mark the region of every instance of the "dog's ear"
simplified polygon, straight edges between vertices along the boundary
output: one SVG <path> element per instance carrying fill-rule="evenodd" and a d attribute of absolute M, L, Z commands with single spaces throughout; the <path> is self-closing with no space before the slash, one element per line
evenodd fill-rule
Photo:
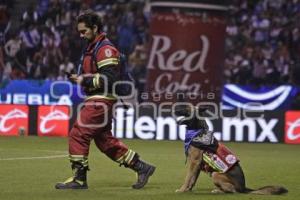
<path fill-rule="evenodd" d="M 202 116 L 208 109 L 208 107 L 200 106 L 198 107 L 194 107 L 194 109 L 198 112 L 199 116 Z"/>
<path fill-rule="evenodd" d="M 190 106 L 186 105 L 178 105 L 180 106 L 176 106 L 175 109 L 175 115 L 178 116 L 184 116 L 186 117 L 191 115 L 191 110 Z"/>
<path fill-rule="evenodd" d="M 179 125 L 185 125 L 189 126 L 190 122 L 191 121 L 193 117 L 193 112 L 192 114 L 193 108 L 193 106 L 188 104 L 183 104 L 181 105 L 177 105 L 175 108 L 174 112 L 177 117 L 177 120 L 176 120 Z"/>
<path fill-rule="evenodd" d="M 179 125 L 187 125 L 187 128 L 190 129 L 208 129 L 208 124 L 207 126 L 206 122 L 203 117 L 205 112 L 208 108 L 206 107 L 198 107 L 187 105 L 180 105 L 175 108 L 175 115 L 178 116 L 177 120 L 176 120 Z"/>
<path fill-rule="evenodd" d="M 188 120 L 184 121 L 184 124 L 186 124 L 188 129 L 196 129 L 194 130 L 203 129 L 208 130 L 208 126 L 205 119 L 205 111 L 209 108 L 203 107 L 193 107 L 192 113 L 192 117 Z"/>

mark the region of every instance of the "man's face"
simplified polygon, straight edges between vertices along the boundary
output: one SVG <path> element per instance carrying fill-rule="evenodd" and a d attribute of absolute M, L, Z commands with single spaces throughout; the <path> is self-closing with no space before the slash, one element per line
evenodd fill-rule
<path fill-rule="evenodd" d="M 87 27 L 85 23 L 81 22 L 82 23 L 78 23 L 77 28 L 78 32 L 80 33 L 80 37 L 88 41 L 88 42 L 92 42 L 95 38 L 97 33 L 95 30 L 94 28 L 94 30 L 88 27 Z"/>

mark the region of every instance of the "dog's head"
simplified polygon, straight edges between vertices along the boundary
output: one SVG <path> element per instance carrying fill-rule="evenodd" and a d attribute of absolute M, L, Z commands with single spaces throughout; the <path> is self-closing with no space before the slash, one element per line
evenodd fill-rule
<path fill-rule="evenodd" d="M 175 114 L 178 118 L 177 123 L 180 125 L 187 125 L 187 129 L 191 130 L 202 129 L 208 129 L 208 125 L 207 125 L 205 120 L 203 116 L 204 116 L 204 114 L 207 109 L 206 107 L 197 107 L 189 105 L 180 105 L 182 106 L 177 106 L 175 109 Z"/>

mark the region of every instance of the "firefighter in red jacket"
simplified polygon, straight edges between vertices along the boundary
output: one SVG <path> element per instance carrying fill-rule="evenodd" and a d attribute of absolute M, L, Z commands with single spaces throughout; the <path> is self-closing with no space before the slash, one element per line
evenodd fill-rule
<path fill-rule="evenodd" d="M 135 189 L 139 189 L 144 187 L 148 180 L 155 170 L 155 167 L 141 160 L 136 152 L 130 149 L 123 143 L 112 135 L 111 129 L 113 106 L 117 101 L 116 97 L 112 94 L 112 88 L 114 83 L 119 80 L 120 72 L 119 57 L 119 53 L 117 49 L 110 45 L 104 45 L 95 52 L 96 46 L 100 43 L 108 40 L 105 35 L 101 30 L 102 26 L 100 17 L 92 12 L 88 12 L 79 16 L 77 20 L 77 27 L 81 38 L 87 40 L 88 45 L 81 59 L 81 66 L 77 75 L 71 74 L 68 78 L 73 82 L 82 86 L 86 92 L 87 96 L 75 122 L 69 134 L 69 157 L 74 174 L 72 177 L 61 183 L 57 183 L 55 186 L 56 189 L 87 189 L 87 170 L 89 169 L 88 160 L 90 142 L 93 140 L 100 151 L 107 155 L 112 160 L 131 169 L 137 173 L 137 182 L 131 186 Z M 95 54 L 95 63 L 93 56 Z"/>

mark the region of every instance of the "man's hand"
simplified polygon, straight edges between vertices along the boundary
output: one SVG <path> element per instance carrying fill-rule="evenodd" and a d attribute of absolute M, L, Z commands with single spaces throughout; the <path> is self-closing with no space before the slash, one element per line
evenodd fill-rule
<path fill-rule="evenodd" d="M 75 74 L 71 74 L 69 78 L 70 81 L 74 83 L 76 83 L 80 85 L 81 85 L 81 84 L 83 80 L 83 76 L 81 75 L 79 75 L 79 76 Z"/>

